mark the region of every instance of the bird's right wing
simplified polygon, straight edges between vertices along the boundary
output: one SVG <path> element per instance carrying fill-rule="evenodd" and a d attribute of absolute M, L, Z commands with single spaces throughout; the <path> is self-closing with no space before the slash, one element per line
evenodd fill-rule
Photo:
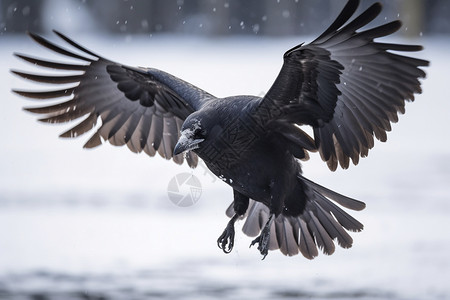
<path fill-rule="evenodd" d="M 37 91 L 13 90 L 17 94 L 41 101 L 58 100 L 57 104 L 25 108 L 25 110 L 45 116 L 39 121 L 51 123 L 64 123 L 85 117 L 76 126 L 63 133 L 61 137 L 76 137 L 93 129 L 100 118 L 101 124 L 96 131 L 86 143 L 84 148 L 92 148 L 102 144 L 102 140 L 118 146 L 125 145 L 133 152 L 144 152 L 153 157 L 157 152 L 166 159 L 172 159 L 180 165 L 183 161 L 183 154 L 173 156 L 173 149 L 179 137 L 181 125 L 186 117 L 214 97 L 202 90 L 182 80 L 162 71 L 154 69 L 128 67 L 106 59 L 84 48 L 60 33 L 54 32 L 74 49 L 67 50 L 37 35 L 29 34 L 34 40 L 50 50 L 81 62 L 78 63 L 57 62 L 21 54 L 14 54 L 20 58 L 35 65 L 56 70 L 61 70 L 65 72 L 57 75 L 37 74 L 13 70 L 14 74 L 31 81 L 57 85 L 59 89 Z M 191 167 L 197 166 L 198 157 L 190 151 L 185 158 Z M 79 50 L 80 54 L 72 50 Z"/>

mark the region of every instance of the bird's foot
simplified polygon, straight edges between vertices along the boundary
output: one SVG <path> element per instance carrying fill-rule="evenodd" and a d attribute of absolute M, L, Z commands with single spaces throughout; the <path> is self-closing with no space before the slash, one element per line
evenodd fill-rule
<path fill-rule="evenodd" d="M 251 247 L 256 244 L 258 244 L 257 248 L 263 256 L 262 260 L 264 260 L 268 253 L 270 242 L 270 230 L 273 218 L 274 215 L 272 214 L 262 230 L 260 235 L 251 242 L 250 247 Z"/>
<path fill-rule="evenodd" d="M 223 252 L 229 254 L 232 250 L 234 245 L 234 241 L 235 233 L 234 224 L 237 218 L 233 217 L 228 223 L 224 231 L 218 239 L 217 242 L 218 247 L 223 250 Z"/>

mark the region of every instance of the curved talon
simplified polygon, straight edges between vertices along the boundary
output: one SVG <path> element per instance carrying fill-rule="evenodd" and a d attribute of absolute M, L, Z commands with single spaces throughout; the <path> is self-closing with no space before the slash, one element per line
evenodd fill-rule
<path fill-rule="evenodd" d="M 258 244 L 257 248 L 262 256 L 262 260 L 264 260 L 268 254 L 269 246 L 270 234 L 267 234 L 263 231 L 260 236 L 259 236 L 252 241 L 249 247 L 251 247 L 256 244 Z"/>
<path fill-rule="evenodd" d="M 254 239 L 251 243 L 249 247 L 250 248 L 256 244 L 257 242 L 258 244 L 260 240 L 260 236 L 258 236 L 258 237 Z M 259 245 L 258 246 L 259 248 Z"/>
<path fill-rule="evenodd" d="M 234 239 L 235 235 L 234 224 L 236 218 L 232 218 L 228 224 L 224 231 L 219 237 L 217 241 L 217 244 L 219 248 L 223 250 L 223 252 L 227 254 L 231 252 L 233 248 L 234 244 Z"/>
<path fill-rule="evenodd" d="M 261 234 L 251 242 L 250 247 L 251 247 L 256 244 L 258 244 L 257 248 L 263 256 L 262 260 L 264 260 L 268 254 L 270 241 L 270 229 L 273 219 L 274 215 L 272 214 L 261 232 Z"/>
<path fill-rule="evenodd" d="M 225 229 L 221 236 L 218 238 L 217 243 L 218 247 L 223 250 L 223 252 L 227 254 L 231 252 L 233 248 L 234 244 L 234 228 L 230 233 L 228 229 L 229 228 Z"/>

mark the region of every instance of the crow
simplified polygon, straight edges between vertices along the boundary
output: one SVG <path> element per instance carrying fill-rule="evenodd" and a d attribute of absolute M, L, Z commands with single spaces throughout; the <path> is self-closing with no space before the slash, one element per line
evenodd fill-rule
<path fill-rule="evenodd" d="M 81 62 L 78 63 L 59 62 L 16 53 L 17 57 L 38 66 L 66 71 L 57 75 L 45 75 L 12 70 L 17 75 L 28 80 L 66 86 L 55 90 L 37 91 L 14 89 L 15 93 L 29 98 L 61 101 L 44 106 L 23 108 L 29 112 L 45 115 L 40 121 L 51 123 L 62 123 L 82 118 L 76 126 L 61 134 L 63 138 L 76 137 L 92 130 L 96 132 L 86 141 L 85 148 L 94 148 L 106 141 L 115 146 L 127 145 L 132 152 L 144 152 L 151 156 L 157 154 L 180 165 L 185 160 L 190 167 L 196 167 L 200 158 L 214 174 L 225 181 L 233 190 L 233 201 L 226 213 L 231 218 L 217 241 L 218 246 L 227 254 L 234 248 L 235 221 L 244 219 L 243 232 L 254 239 L 250 245 L 256 245 L 264 260 L 269 250 L 279 249 L 283 254 L 291 256 L 300 253 L 308 259 L 316 258 L 319 249 L 328 256 L 335 251 L 334 240 L 343 248 L 351 248 L 353 240 L 347 231 L 361 231 L 364 226 L 340 207 L 358 211 L 365 208 L 365 203 L 342 195 L 313 182 L 303 176 L 300 161 L 309 159 L 309 153 L 318 152 L 333 172 L 337 167 L 348 168 L 351 162 L 355 165 L 374 145 L 374 137 L 384 142 L 393 122 L 397 122 L 399 113 L 404 113 L 405 101 L 414 101 L 414 94 L 421 93 L 420 78 L 427 76 L 421 68 L 429 65 L 428 61 L 401 55 L 398 53 L 421 51 L 422 46 L 377 42 L 373 40 L 395 33 L 402 26 L 398 19 L 370 29 L 361 29 L 377 17 L 382 9 L 381 4 L 375 3 L 350 21 L 359 5 L 359 0 L 349 0 L 334 22 L 317 38 L 309 44 L 300 44 L 284 53 L 281 70 L 265 96 L 236 96 L 218 98 L 195 86 L 161 70 L 123 65 L 109 60 L 83 47 L 59 32 L 53 32 L 73 49 L 69 50 L 33 33 L 28 33 L 36 42 L 53 51 Z M 303 130 L 305 125 L 312 128 L 313 138 Z"/>

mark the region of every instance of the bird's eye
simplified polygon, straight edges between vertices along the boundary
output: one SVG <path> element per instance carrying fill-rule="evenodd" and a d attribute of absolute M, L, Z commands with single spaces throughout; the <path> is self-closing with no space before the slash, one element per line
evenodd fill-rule
<path fill-rule="evenodd" d="M 207 133 L 208 132 L 204 129 L 201 129 L 199 128 L 195 130 L 194 133 L 195 137 L 200 138 L 205 138 Z"/>

